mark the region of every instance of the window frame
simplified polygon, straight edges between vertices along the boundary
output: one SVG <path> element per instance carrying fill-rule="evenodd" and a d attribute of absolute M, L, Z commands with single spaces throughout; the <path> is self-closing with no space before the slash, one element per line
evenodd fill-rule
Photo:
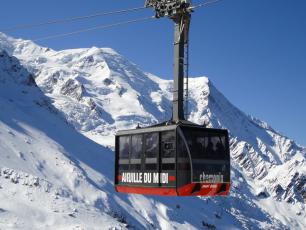
<path fill-rule="evenodd" d="M 143 151 L 143 170 L 146 171 L 155 171 L 159 172 L 160 170 L 159 162 L 160 154 L 160 132 L 152 132 L 150 133 L 144 133 L 143 136 L 144 140 Z M 156 135 L 157 145 L 155 151 L 156 154 L 155 157 L 147 157 L 147 151 L 146 153 L 147 145 L 147 136 L 149 136 L 150 135 Z M 154 164 L 156 165 L 155 169 L 147 169 L 147 165 L 154 165 Z"/>

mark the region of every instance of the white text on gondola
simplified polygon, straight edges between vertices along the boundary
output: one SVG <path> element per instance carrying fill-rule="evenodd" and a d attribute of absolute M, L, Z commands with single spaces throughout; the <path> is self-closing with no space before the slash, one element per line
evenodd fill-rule
<path fill-rule="evenodd" d="M 159 183 L 164 184 L 168 184 L 169 182 L 169 177 L 168 173 L 145 173 L 139 172 L 141 173 L 127 172 L 123 172 L 122 175 L 121 182 L 124 183 L 130 183 L 143 184 L 141 183 L 150 184 L 152 183 L 157 184 Z"/>

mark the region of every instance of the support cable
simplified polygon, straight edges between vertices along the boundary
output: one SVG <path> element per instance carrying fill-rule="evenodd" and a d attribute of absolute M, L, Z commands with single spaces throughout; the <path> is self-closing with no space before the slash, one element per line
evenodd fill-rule
<path fill-rule="evenodd" d="M 198 8 L 202 7 L 206 7 L 219 2 L 223 0 L 210 0 L 212 1 L 208 1 L 197 5 L 195 5 L 189 8 L 190 9 L 192 10 Z"/>
<path fill-rule="evenodd" d="M 125 13 L 138 11 L 146 9 L 146 7 L 136 7 L 138 8 L 133 8 L 120 10 L 108 12 L 99 12 L 94 14 L 82 16 L 75 17 L 69 18 L 60 19 L 52 20 L 44 22 L 33 24 L 29 24 L 19 25 L 9 28 L 1 30 L 1 31 L 5 32 L 9 32 L 21 29 L 28 29 L 32 28 L 45 26 L 55 24 L 59 24 L 73 22 L 88 19 L 99 17 Z"/>
<path fill-rule="evenodd" d="M 72 32 L 59 34 L 42 37 L 34 39 L 32 40 L 35 41 L 49 40 L 51 39 L 64 37 L 73 35 L 87 32 L 96 30 L 105 29 L 118 26 L 130 24 L 147 21 L 153 19 L 155 19 L 155 16 L 150 16 L 152 17 L 148 17 L 142 18 L 126 21 L 119 22 L 111 24 L 101 25 L 85 29 L 74 31 Z"/>

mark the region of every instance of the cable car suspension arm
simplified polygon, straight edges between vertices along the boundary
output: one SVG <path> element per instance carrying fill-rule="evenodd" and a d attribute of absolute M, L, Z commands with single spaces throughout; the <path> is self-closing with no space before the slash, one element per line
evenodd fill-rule
<path fill-rule="evenodd" d="M 155 9 L 156 14 L 156 18 L 167 17 L 174 21 L 175 25 L 174 38 L 174 76 L 173 99 L 173 111 L 172 122 L 178 123 L 183 120 L 185 120 L 184 111 L 184 78 L 186 65 L 185 54 L 185 47 L 188 47 L 188 43 L 189 29 L 191 19 L 192 7 L 190 0 L 147 0 L 145 3 L 145 7 L 151 7 Z"/>

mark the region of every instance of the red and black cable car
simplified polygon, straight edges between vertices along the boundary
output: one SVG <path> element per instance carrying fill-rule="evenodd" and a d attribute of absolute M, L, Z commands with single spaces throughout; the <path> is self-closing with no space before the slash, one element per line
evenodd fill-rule
<path fill-rule="evenodd" d="M 115 141 L 115 188 L 117 192 L 153 195 L 176 196 L 225 196 L 229 194 L 230 188 L 230 156 L 228 131 L 220 129 L 211 129 L 186 121 L 184 115 L 184 78 L 188 76 L 188 53 L 188 37 L 192 8 L 190 0 L 146 0 L 146 6 L 155 8 L 157 18 L 167 16 L 175 22 L 174 61 L 173 113 L 172 120 L 157 125 L 144 128 L 138 128 L 131 130 L 119 131 L 116 136 Z"/>
<path fill-rule="evenodd" d="M 213 196 L 218 195 L 223 196 L 228 195 L 230 188 L 230 156 L 228 136 L 227 130 L 214 129 L 210 129 L 187 122 L 182 122 L 178 124 L 160 125 L 144 128 L 140 128 L 132 130 L 121 131 L 117 133 L 115 151 L 116 155 L 115 180 L 115 187 L 118 192 L 143 194 L 152 195 L 177 196 Z"/>

